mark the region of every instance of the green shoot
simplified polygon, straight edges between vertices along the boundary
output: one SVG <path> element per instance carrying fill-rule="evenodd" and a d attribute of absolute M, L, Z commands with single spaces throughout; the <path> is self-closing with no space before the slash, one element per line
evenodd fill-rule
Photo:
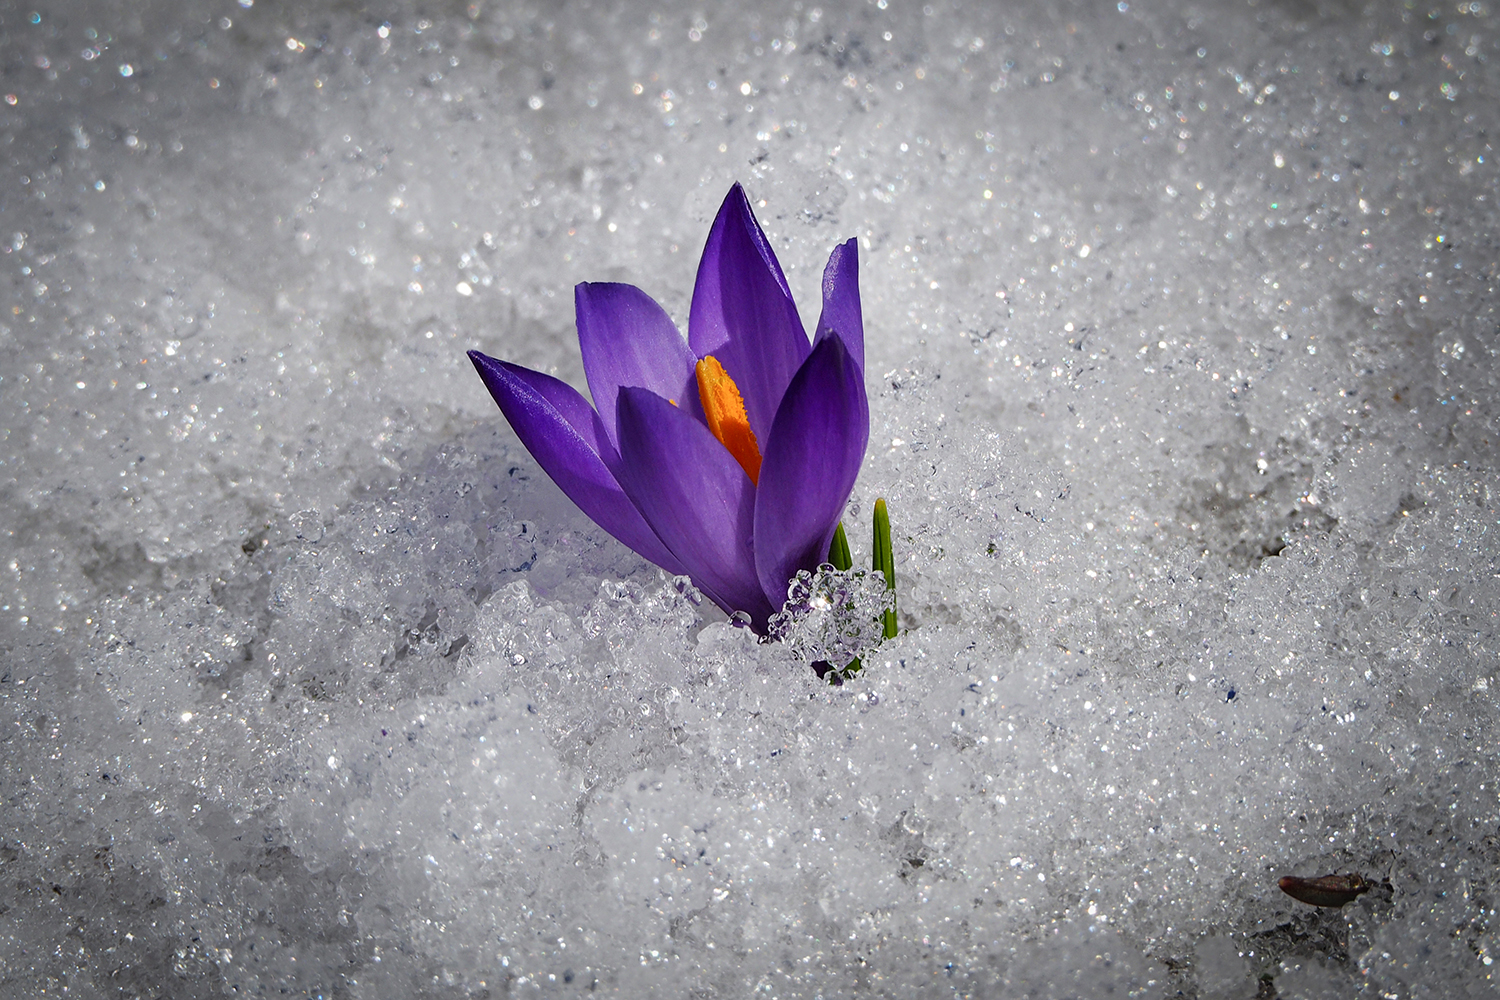
<path fill-rule="evenodd" d="M 874 510 L 873 568 L 884 575 L 888 591 L 895 591 L 895 578 L 894 563 L 889 516 L 884 498 L 876 499 Z M 894 638 L 898 635 L 897 620 L 893 598 L 893 608 L 884 614 L 884 637 L 888 639 Z M 842 534 L 841 524 L 838 532 Z"/>

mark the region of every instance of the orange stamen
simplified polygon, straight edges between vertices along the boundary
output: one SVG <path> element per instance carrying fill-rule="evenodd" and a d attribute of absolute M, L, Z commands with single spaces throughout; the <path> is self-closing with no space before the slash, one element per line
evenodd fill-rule
<path fill-rule="evenodd" d="M 742 396 L 737 386 L 716 358 L 710 355 L 697 362 L 696 373 L 700 398 L 709 429 L 739 463 L 753 483 L 757 483 L 762 459 L 755 435 L 749 424 Z"/>

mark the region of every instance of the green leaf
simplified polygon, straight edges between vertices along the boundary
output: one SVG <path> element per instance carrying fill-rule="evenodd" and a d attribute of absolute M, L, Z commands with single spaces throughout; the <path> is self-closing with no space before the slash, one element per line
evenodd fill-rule
<path fill-rule="evenodd" d="M 888 590 L 895 591 L 895 575 L 890 523 L 886 503 L 882 497 L 875 502 L 874 515 L 873 568 L 884 574 Z M 884 614 L 884 635 L 886 639 L 895 638 L 898 632 L 893 596 L 893 609 Z"/>
<path fill-rule="evenodd" d="M 852 556 L 842 522 L 837 525 L 829 550 L 828 561 L 837 570 L 849 570 L 852 566 Z M 861 662 L 857 657 L 842 668 L 829 671 L 827 676 L 829 684 L 838 685 L 851 678 L 863 668 Z"/>
<path fill-rule="evenodd" d="M 852 558 L 846 535 L 841 522 L 837 526 L 829 548 L 828 562 L 839 570 L 848 570 L 852 565 Z"/>

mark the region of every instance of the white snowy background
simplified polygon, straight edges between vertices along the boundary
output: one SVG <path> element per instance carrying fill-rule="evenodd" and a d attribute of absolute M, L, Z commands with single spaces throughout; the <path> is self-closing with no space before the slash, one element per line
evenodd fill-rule
<path fill-rule="evenodd" d="M 0 510 L 0 995 L 22 997 L 976 996 L 1493 997 L 1500 823 L 1497 515 L 1500 10 L 1489 0 L 1034 3 L 787 0 L 741 3 L 0 2 Z M 744 182 L 810 326 L 831 247 L 859 237 L 872 418 L 870 451 L 845 524 L 863 562 L 875 497 L 892 509 L 903 631 L 842 688 L 824 685 L 782 645 L 760 643 L 587 522 L 522 450 L 462 353 L 472 347 L 582 383 L 570 292 L 583 279 L 636 282 L 684 324 L 698 256 L 716 205 L 734 181 Z M 1333 872 L 1387 882 L 1342 910 L 1317 910 L 1280 893 L 1277 877 Z"/>

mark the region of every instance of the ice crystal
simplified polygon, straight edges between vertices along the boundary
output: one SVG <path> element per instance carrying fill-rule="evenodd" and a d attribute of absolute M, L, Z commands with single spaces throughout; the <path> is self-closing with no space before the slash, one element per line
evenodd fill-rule
<path fill-rule="evenodd" d="M 786 604 L 770 620 L 769 633 L 786 642 L 797 656 L 812 661 L 824 661 L 839 667 L 864 655 L 883 640 L 882 615 L 894 606 L 894 592 L 888 589 L 882 574 L 860 569 L 840 570 L 825 562 L 815 573 L 799 570 L 790 585 Z"/>

